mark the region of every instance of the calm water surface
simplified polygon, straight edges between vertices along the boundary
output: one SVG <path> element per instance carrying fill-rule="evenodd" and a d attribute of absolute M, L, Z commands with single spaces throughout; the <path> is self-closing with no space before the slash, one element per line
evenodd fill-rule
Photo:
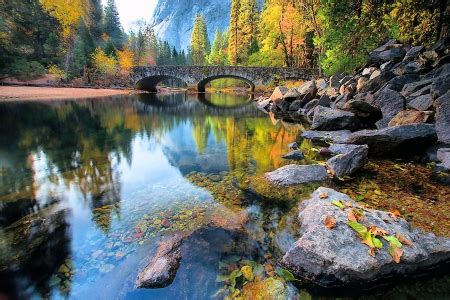
<path fill-rule="evenodd" d="M 303 126 L 273 121 L 248 103 L 249 97 L 218 94 L 202 96 L 172 95 L 121 96 L 90 100 L 10 103 L 0 103 L 0 299 L 7 298 L 140 299 L 198 299 L 223 298 L 232 294 L 228 276 L 243 265 L 252 265 L 261 278 L 272 278 L 283 281 L 276 271 L 276 261 L 295 239 L 295 202 L 275 203 L 240 189 L 249 176 L 260 175 L 289 162 L 283 162 L 280 157 L 287 150 L 287 144 L 295 140 Z M 137 273 L 148 262 L 159 241 L 174 232 L 182 232 L 189 236 L 182 248 L 183 259 L 174 282 L 168 288 L 153 290 L 135 290 L 134 284 Z M 419 297 L 426 295 L 446 295 L 449 281 L 448 277 L 400 284 L 382 291 L 392 296 Z M 285 288 L 283 297 L 308 299 L 323 292 L 313 289 L 300 289 L 289 283 Z M 244 230 L 229 230 L 222 220 L 244 215 L 249 219 Z M 307 163 L 319 159 L 313 151 L 308 156 Z M 315 187 L 309 186 L 298 197 L 308 195 Z M 369 298 L 381 294 L 372 291 L 361 295 Z"/>

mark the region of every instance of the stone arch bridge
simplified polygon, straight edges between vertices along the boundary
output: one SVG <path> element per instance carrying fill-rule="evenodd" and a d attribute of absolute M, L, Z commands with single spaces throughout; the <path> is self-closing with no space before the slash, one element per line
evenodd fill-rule
<path fill-rule="evenodd" d="M 179 79 L 186 83 L 189 87 L 193 87 L 200 93 L 205 92 L 205 88 L 208 83 L 213 80 L 223 78 L 232 78 L 239 79 L 247 83 L 253 92 L 256 85 L 266 85 L 275 79 L 288 80 L 286 79 L 299 80 L 309 80 L 318 76 L 318 69 L 305 69 L 285 68 L 263 67 L 218 66 L 153 66 L 151 67 L 135 67 L 133 70 L 133 80 L 137 89 L 153 92 L 157 91 L 156 87 L 159 82 L 170 79 Z"/>

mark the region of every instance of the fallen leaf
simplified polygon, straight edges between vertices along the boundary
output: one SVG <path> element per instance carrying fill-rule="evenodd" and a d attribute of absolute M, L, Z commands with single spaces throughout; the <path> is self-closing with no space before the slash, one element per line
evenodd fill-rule
<path fill-rule="evenodd" d="M 321 199 L 325 199 L 328 198 L 328 193 L 324 192 L 324 193 L 319 194 L 319 198 Z"/>
<path fill-rule="evenodd" d="M 241 269 L 242 274 L 246 280 L 247 279 L 249 281 L 253 281 L 254 279 L 254 275 L 252 269 L 252 267 L 248 265 L 244 266 Z"/>
<path fill-rule="evenodd" d="M 347 223 L 352 229 L 356 231 L 361 238 L 364 239 L 367 233 L 368 232 L 366 227 L 365 226 L 361 224 L 356 221 L 348 221 Z"/>
<path fill-rule="evenodd" d="M 278 275 L 283 278 L 287 281 L 292 281 L 296 280 L 298 281 L 293 274 L 289 271 L 285 269 L 280 267 L 276 267 L 275 271 L 277 275 Z"/>
<path fill-rule="evenodd" d="M 334 217 L 330 216 L 326 216 L 324 222 L 325 226 L 329 229 L 331 229 L 335 227 L 336 223 L 336 219 Z"/>
<path fill-rule="evenodd" d="M 388 235 L 388 232 L 385 230 L 374 225 L 370 225 L 369 228 L 369 232 L 374 235 L 377 236 L 381 236 Z"/>
<path fill-rule="evenodd" d="M 353 221 L 356 222 L 357 220 L 356 216 L 353 214 L 353 210 L 350 210 L 348 213 L 348 219 L 349 221 Z"/>
<path fill-rule="evenodd" d="M 398 247 L 394 244 L 391 243 L 390 246 L 389 251 L 394 261 L 394 262 L 399 263 L 402 255 L 403 255 L 403 250 Z"/>
<path fill-rule="evenodd" d="M 362 221 L 364 218 L 364 214 L 363 210 L 355 208 L 354 208 L 350 210 L 348 214 L 348 219 L 352 221 Z"/>
<path fill-rule="evenodd" d="M 380 249 L 383 248 L 383 244 L 382 244 L 381 240 L 380 240 L 377 238 L 376 237 L 372 237 L 373 243 L 375 247 Z"/>
<path fill-rule="evenodd" d="M 353 207 L 353 204 L 350 202 L 346 202 L 344 203 L 346 207 Z"/>
<path fill-rule="evenodd" d="M 389 216 L 395 220 L 396 221 L 398 217 L 402 216 L 401 215 L 399 210 L 395 208 L 392 209 L 388 212 Z"/>
<path fill-rule="evenodd" d="M 401 244 L 407 245 L 408 246 L 412 246 L 412 242 L 405 237 L 399 233 L 396 233 L 395 237 L 401 242 Z"/>
<path fill-rule="evenodd" d="M 340 201 L 338 200 L 334 200 L 330 202 L 332 203 L 330 204 L 332 204 L 342 209 L 345 209 L 345 205 Z"/>
<path fill-rule="evenodd" d="M 384 239 L 388 241 L 391 245 L 394 245 L 399 248 L 402 247 L 402 243 L 394 236 L 391 235 L 387 236 L 383 236 Z"/>
<path fill-rule="evenodd" d="M 375 248 L 369 248 L 368 252 L 370 256 L 371 255 L 373 257 L 375 257 Z"/>

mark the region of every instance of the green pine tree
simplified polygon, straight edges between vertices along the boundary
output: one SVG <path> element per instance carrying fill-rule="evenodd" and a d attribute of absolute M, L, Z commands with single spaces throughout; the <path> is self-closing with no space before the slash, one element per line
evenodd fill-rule
<path fill-rule="evenodd" d="M 206 22 L 202 14 L 197 14 L 195 18 L 191 39 L 192 64 L 197 65 L 205 65 L 207 62 L 207 57 L 210 49 L 210 45 L 207 32 Z"/>
<path fill-rule="evenodd" d="M 125 37 L 122 28 L 120 21 L 119 14 L 114 0 L 107 0 L 107 2 L 104 13 L 104 31 L 110 38 L 115 47 L 121 49 L 123 46 Z"/>

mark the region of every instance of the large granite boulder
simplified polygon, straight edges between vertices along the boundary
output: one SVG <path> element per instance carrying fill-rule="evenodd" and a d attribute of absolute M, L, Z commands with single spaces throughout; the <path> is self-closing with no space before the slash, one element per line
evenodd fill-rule
<path fill-rule="evenodd" d="M 395 74 L 390 71 L 386 71 L 380 75 L 366 82 L 364 85 L 359 91 L 361 93 L 372 91 L 377 91 L 393 78 L 395 77 Z"/>
<path fill-rule="evenodd" d="M 308 139 L 313 141 L 314 142 L 328 142 L 339 143 L 346 140 L 349 136 L 350 136 L 351 132 L 350 130 L 328 131 L 320 131 L 311 130 L 307 131 L 304 131 L 301 135 L 302 138 Z"/>
<path fill-rule="evenodd" d="M 431 86 L 431 94 L 433 98 L 434 99 L 438 98 L 448 92 L 450 88 L 450 73 L 448 73 L 440 76 L 434 79 Z"/>
<path fill-rule="evenodd" d="M 137 288 L 162 288 L 171 284 L 175 277 L 180 264 L 181 256 L 181 250 L 180 248 L 183 240 L 183 236 L 179 234 L 175 234 L 161 243 L 154 256 L 149 263 L 137 276 L 136 285 Z"/>
<path fill-rule="evenodd" d="M 387 127 L 390 120 L 401 111 L 404 110 L 405 104 L 405 99 L 399 92 L 386 88 L 379 93 L 375 99 L 374 103 L 376 107 L 380 108 L 382 115 L 382 119 L 376 122 L 378 128 L 382 128 Z"/>
<path fill-rule="evenodd" d="M 427 80 L 422 80 L 410 83 L 404 85 L 401 92 L 404 97 L 408 96 L 426 87 L 426 86 L 430 86 L 432 83 L 432 79 L 425 79 Z"/>
<path fill-rule="evenodd" d="M 422 111 L 425 111 L 430 109 L 433 104 L 433 99 L 431 95 L 429 94 L 424 94 L 426 95 L 422 95 L 411 100 L 407 105 L 407 107 Z"/>
<path fill-rule="evenodd" d="M 380 109 L 372 104 L 364 100 L 352 99 L 346 103 L 343 107 L 343 109 L 349 111 L 353 113 L 362 121 L 367 124 L 374 124 L 382 118 L 382 113 Z"/>
<path fill-rule="evenodd" d="M 385 155 L 389 153 L 404 154 L 414 153 L 420 151 L 436 141 L 437 140 L 436 131 L 433 124 L 411 124 L 386 128 L 377 130 L 363 130 L 352 133 L 341 143 L 351 144 L 368 145 L 370 155 L 379 156 Z"/>
<path fill-rule="evenodd" d="M 327 179 L 327 172 L 325 167 L 320 165 L 298 165 L 292 164 L 277 169 L 271 172 L 265 173 L 265 178 L 270 182 L 277 185 L 286 186 L 305 183 L 321 181 Z"/>
<path fill-rule="evenodd" d="M 414 275 L 431 267 L 446 263 L 450 260 L 450 239 L 437 237 L 431 233 L 425 233 L 413 228 L 404 219 L 383 211 L 362 208 L 348 196 L 328 188 L 320 187 L 312 194 L 311 198 L 300 203 L 298 219 L 300 225 L 299 234 L 300 238 L 294 243 L 281 260 L 281 264 L 297 277 L 304 278 L 324 287 L 343 287 L 362 284 L 397 276 Z M 349 214 L 351 210 L 354 216 L 355 209 L 362 214 L 358 222 L 360 230 L 368 244 L 372 243 L 370 247 L 362 242 L 362 237 L 349 224 Z M 341 201 L 342 209 L 331 203 L 337 200 Z M 380 248 L 373 247 L 375 242 Z"/>
<path fill-rule="evenodd" d="M 289 89 L 285 87 L 281 86 L 277 86 L 274 90 L 272 94 L 269 99 L 273 102 L 275 102 L 276 103 L 284 100 L 284 95 L 289 92 Z"/>
<path fill-rule="evenodd" d="M 299 94 L 299 98 L 302 102 L 302 106 L 303 106 L 310 101 L 316 96 L 318 90 L 314 80 L 311 80 L 298 87 L 297 90 Z"/>
<path fill-rule="evenodd" d="M 436 117 L 435 115 L 436 122 L 435 124 L 438 138 L 441 142 L 445 143 L 450 144 L 450 90 L 447 93 L 436 99 L 434 104 L 436 111 Z"/>
<path fill-rule="evenodd" d="M 336 155 L 327 161 L 327 167 L 331 174 L 337 177 L 349 176 L 354 174 L 360 169 L 367 163 L 368 153 L 368 146 L 366 145 L 335 144 L 332 144 L 328 149 L 331 153 Z"/>
<path fill-rule="evenodd" d="M 378 51 L 377 49 L 373 51 L 369 54 L 370 59 L 372 63 L 380 63 L 390 61 L 399 61 L 403 59 L 405 55 L 405 51 L 404 49 L 400 47 L 395 47 L 393 46 L 389 49 Z"/>
<path fill-rule="evenodd" d="M 312 124 L 311 129 L 316 130 L 339 130 L 344 129 L 355 130 L 359 129 L 361 125 L 359 119 L 353 113 L 346 111 L 319 106 L 317 106 L 314 111 L 314 115 Z"/>

